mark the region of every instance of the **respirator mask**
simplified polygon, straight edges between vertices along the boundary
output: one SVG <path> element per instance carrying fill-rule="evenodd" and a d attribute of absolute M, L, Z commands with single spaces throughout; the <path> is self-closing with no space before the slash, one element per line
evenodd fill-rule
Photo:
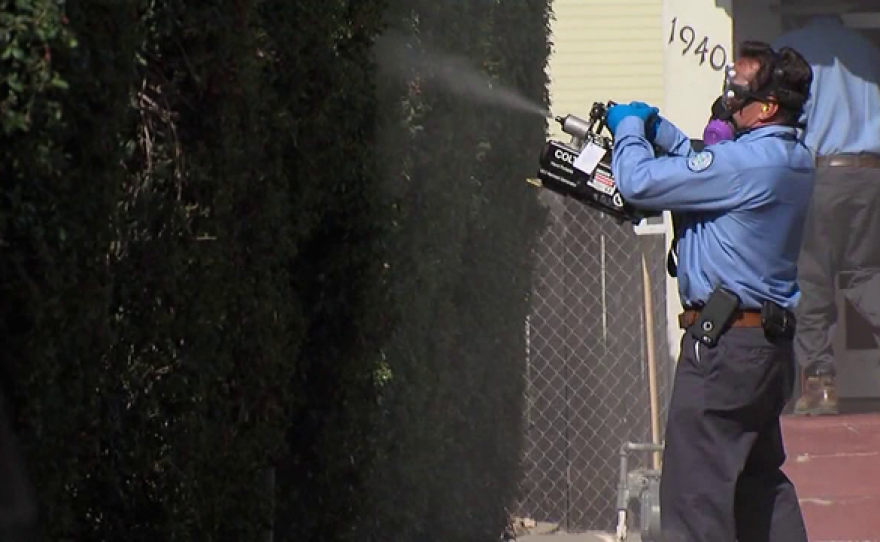
<path fill-rule="evenodd" d="M 733 119 L 733 115 L 754 100 L 765 100 L 768 92 L 752 92 L 748 84 L 740 84 L 735 82 L 736 70 L 730 65 L 724 75 L 724 86 L 719 96 L 712 105 L 712 116 L 703 132 L 703 141 L 708 145 L 713 145 L 721 141 L 731 141 L 736 138 L 737 128 L 736 123 Z"/>
<path fill-rule="evenodd" d="M 734 66 L 728 66 L 724 78 L 724 86 L 721 94 L 712 105 L 712 116 L 703 131 L 703 140 L 707 145 L 736 139 L 737 133 L 741 131 L 733 117 L 740 110 L 753 102 L 767 102 L 771 100 L 783 109 L 801 114 L 809 93 L 789 88 L 783 83 L 784 73 L 780 65 L 780 55 L 774 51 L 771 58 L 772 66 L 770 78 L 759 90 L 752 90 L 747 83 L 737 83 L 735 79 L 737 74 Z M 793 121 L 787 125 L 802 129 L 807 127 L 803 121 Z"/>
<path fill-rule="evenodd" d="M 738 129 L 733 118 L 734 114 L 753 101 L 765 101 L 776 90 L 778 78 L 782 75 L 781 70 L 774 67 L 773 78 L 767 87 L 757 92 L 750 89 L 748 84 L 740 84 L 735 82 L 736 70 L 730 65 L 726 71 L 722 94 L 713 104 L 710 120 L 704 130 L 703 139 L 707 146 L 722 141 L 735 139 Z"/>
<path fill-rule="evenodd" d="M 735 137 L 735 128 L 731 120 L 731 114 L 724 108 L 722 97 L 718 97 L 712 105 L 710 119 L 703 132 L 703 142 L 707 145 L 712 145 L 724 140 L 733 140 Z"/>

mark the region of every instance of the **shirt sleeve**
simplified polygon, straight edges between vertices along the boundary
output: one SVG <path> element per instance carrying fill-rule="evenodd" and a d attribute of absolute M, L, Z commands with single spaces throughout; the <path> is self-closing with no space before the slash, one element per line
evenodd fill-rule
<path fill-rule="evenodd" d="M 690 138 L 686 135 L 672 123 L 663 117 L 660 117 L 660 122 L 658 126 L 656 135 L 653 143 L 671 155 L 680 156 L 691 156 L 694 152 Z"/>
<path fill-rule="evenodd" d="M 732 142 L 722 142 L 690 156 L 673 156 L 655 157 L 651 146 L 644 136 L 643 122 L 635 117 L 629 117 L 622 120 L 617 129 L 612 157 L 612 171 L 619 190 L 625 200 L 637 208 L 648 210 L 665 210 L 678 212 L 725 211 L 745 206 L 762 196 L 760 184 L 750 182 L 748 190 L 744 189 L 741 167 L 736 167 L 736 144 Z"/>

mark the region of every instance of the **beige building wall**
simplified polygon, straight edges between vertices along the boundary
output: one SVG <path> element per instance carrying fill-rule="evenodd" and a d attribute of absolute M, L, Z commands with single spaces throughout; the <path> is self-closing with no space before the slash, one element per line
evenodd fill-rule
<path fill-rule="evenodd" d="M 583 117 L 587 115 L 594 102 L 641 100 L 653 104 L 662 105 L 664 98 L 662 19 L 663 0 L 554 0 L 552 6 L 555 16 L 552 26 L 554 47 L 549 62 L 551 111 L 554 116 L 572 114 Z M 551 123 L 551 136 L 560 138 L 561 132 L 557 123 Z"/>

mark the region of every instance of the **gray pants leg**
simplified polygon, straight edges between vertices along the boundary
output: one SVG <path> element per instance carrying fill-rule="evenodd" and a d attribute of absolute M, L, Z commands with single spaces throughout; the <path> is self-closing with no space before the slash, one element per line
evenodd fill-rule
<path fill-rule="evenodd" d="M 880 301 L 880 282 L 871 278 L 880 275 L 880 242 L 877 237 L 880 232 L 880 169 L 841 167 L 817 168 L 816 186 L 806 225 L 805 236 L 799 262 L 799 280 L 802 296 L 796 311 L 798 322 L 795 340 L 795 356 L 801 366 L 810 372 L 822 374 L 834 374 L 833 334 L 837 320 L 835 299 L 837 275 L 842 272 L 858 274 L 852 294 L 855 305 L 867 318 L 879 311 L 875 304 Z M 880 329 L 880 321 L 873 315 L 874 326 Z"/>
<path fill-rule="evenodd" d="M 683 339 L 668 415 L 660 494 L 661 525 L 665 542 L 805 542 L 807 535 L 795 488 L 781 469 L 786 459 L 779 421 L 780 414 L 791 394 L 795 368 L 791 341 L 769 342 L 760 328 L 733 328 L 724 335 L 717 346 L 711 349 L 699 344 L 687 333 Z"/>

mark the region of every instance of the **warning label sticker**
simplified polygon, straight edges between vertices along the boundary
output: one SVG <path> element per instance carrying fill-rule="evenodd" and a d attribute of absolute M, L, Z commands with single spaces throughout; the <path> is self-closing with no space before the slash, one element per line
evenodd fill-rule
<path fill-rule="evenodd" d="M 616 189 L 615 184 L 612 178 L 603 174 L 602 172 L 596 171 L 592 179 L 587 184 L 597 190 L 609 196 L 613 195 Z"/>

